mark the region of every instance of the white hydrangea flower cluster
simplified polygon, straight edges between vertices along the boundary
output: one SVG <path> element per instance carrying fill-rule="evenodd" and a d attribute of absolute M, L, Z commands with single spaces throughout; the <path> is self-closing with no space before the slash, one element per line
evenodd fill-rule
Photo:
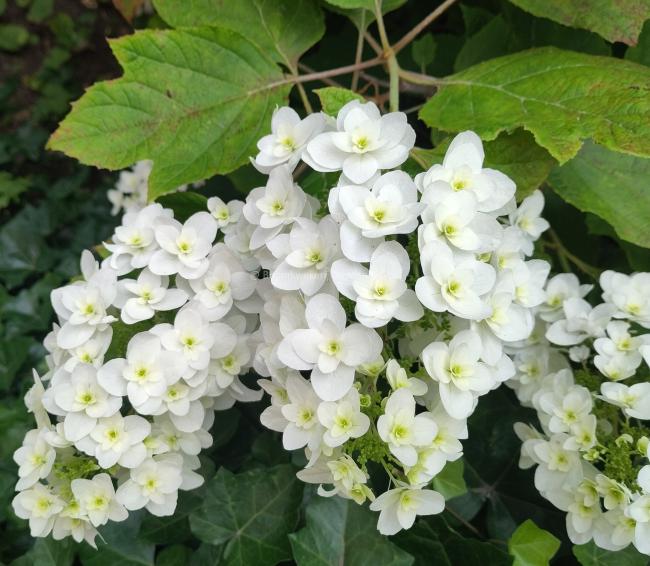
<path fill-rule="evenodd" d="M 581 285 L 574 274 L 559 274 L 548 281 L 545 301 L 538 307 L 536 330 L 531 338 L 517 348 L 514 358 L 517 374 L 508 384 L 514 388 L 522 404 L 536 409 L 542 433 L 525 423 L 517 423 L 515 431 L 523 442 L 520 463 L 521 468 L 535 467 L 535 486 L 547 500 L 566 513 L 566 526 L 569 537 L 574 544 L 583 544 L 593 539 L 596 545 L 607 550 L 620 550 L 632 544 L 642 553 L 650 555 L 650 430 L 644 421 L 650 421 L 650 333 L 643 331 L 650 328 L 650 273 L 638 273 L 630 276 L 606 270 L 600 277 L 603 302 L 593 307 L 583 298 L 592 290 L 592 285 Z"/>
<path fill-rule="evenodd" d="M 250 192 L 231 237 L 270 274 L 257 290 L 264 301 L 254 366 L 271 401 L 261 418 L 265 426 L 281 433 L 286 450 L 305 449 L 306 465 L 297 475 L 306 482 L 319 484 L 318 492 L 325 496 L 339 495 L 359 503 L 370 500 L 370 508 L 380 512 L 378 530 L 389 535 L 411 526 L 416 516 L 438 513 L 444 509 L 444 497 L 431 488 L 431 481 L 445 466 L 462 456 L 461 439 L 467 438 L 467 421 L 480 397 L 514 375 L 516 369 L 504 348 L 528 338 L 534 327 L 534 309 L 545 300 L 543 287 L 550 268 L 546 262 L 526 259 L 547 223 L 539 217 L 544 200 L 538 191 L 516 207 L 514 183 L 502 173 L 483 167 L 484 155 L 480 138 L 470 131 L 457 135 L 442 162 L 414 178 L 399 168 L 407 159 L 416 137 L 402 112 L 381 115 L 374 104 L 354 101 L 341 108 L 335 122 L 317 113 L 302 120 L 291 108 L 276 110 L 271 133 L 260 141 L 254 165 L 269 176 L 267 184 Z M 321 198 L 328 203 L 326 211 L 294 181 L 291 173 L 300 161 L 318 172 L 341 172 L 337 185 Z M 369 463 L 386 476 L 371 477 Z"/>
<path fill-rule="evenodd" d="M 538 191 L 516 206 L 514 182 L 500 172 L 485 167 L 481 140 L 471 132 L 460 133 L 452 142 L 442 163 L 415 177 L 400 169 L 413 147 L 416 135 L 402 112 L 381 115 L 375 104 L 353 101 L 342 108 L 335 121 L 318 112 L 303 119 L 288 107 L 276 110 L 271 133 L 260 140 L 253 164 L 269 178 L 264 186 L 251 190 L 244 202 L 208 199 L 207 208 L 181 223 L 159 204 L 129 209 L 106 247 L 110 254 L 99 267 L 88 252 L 82 259 L 83 279 L 53 292 L 52 301 L 60 322 L 47 338 L 49 387 L 44 390 L 39 377 L 27 400 L 39 423 L 14 456 L 20 467 L 15 513 L 30 520 L 33 535 L 71 536 L 93 542 L 98 525 L 124 519 L 128 511 L 144 507 L 157 516 L 173 513 L 178 490 L 200 485 L 197 454 L 211 443 L 209 429 L 216 411 L 263 395 L 246 387 L 238 377 L 252 369 L 262 378 L 258 383 L 271 399 L 260 420 L 269 429 L 280 432 L 286 450 L 305 450 L 306 464 L 297 476 L 318 486 L 320 495 L 339 495 L 379 511 L 378 530 L 387 535 L 412 526 L 416 516 L 442 512 L 444 496 L 431 489 L 431 481 L 448 463 L 461 457 L 468 419 L 481 397 L 517 373 L 508 349 L 528 340 L 534 327 L 534 311 L 544 305 L 548 263 L 529 259 L 536 239 L 549 226 L 540 216 L 544 200 Z M 293 178 L 308 172 L 341 172 L 338 183 L 319 199 L 307 194 Z M 117 324 L 138 329 L 118 352 L 114 330 Z"/>
<path fill-rule="evenodd" d="M 222 214 L 218 219 L 207 211 L 198 212 L 181 224 L 159 204 L 153 204 L 126 214 L 106 247 L 111 253 L 100 266 L 87 250 L 80 259 L 83 278 L 52 292 L 51 300 L 59 320 L 45 341 L 49 371 L 41 378 L 35 374 L 35 384 L 26 397 L 26 405 L 36 416 L 37 428 L 28 432 L 21 447 L 14 454 L 19 476 L 13 506 L 17 516 L 29 520 L 32 536 L 72 537 L 95 546 L 96 529 L 110 521 L 126 520 L 129 511 L 145 508 L 158 517 L 174 514 L 179 490 L 192 490 L 203 483 L 198 454 L 213 443 L 209 431 L 216 411 L 227 409 L 237 401 L 257 401 L 263 392 L 246 387 L 238 377 L 248 372 L 257 341 L 252 332 L 257 324 L 260 302 L 255 293 L 257 279 L 216 236 L 229 230 Z"/>

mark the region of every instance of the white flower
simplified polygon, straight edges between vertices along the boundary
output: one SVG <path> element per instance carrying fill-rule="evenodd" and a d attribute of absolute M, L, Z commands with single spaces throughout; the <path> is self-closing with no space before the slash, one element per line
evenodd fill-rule
<path fill-rule="evenodd" d="M 223 244 L 217 243 L 210 254 L 209 259 L 209 268 L 203 276 L 189 281 L 190 290 L 195 293 L 190 306 L 200 310 L 206 320 L 213 321 L 222 319 L 231 309 L 235 301 L 243 301 L 250 298 L 256 287 L 256 278 L 245 270 L 238 258 Z"/>
<path fill-rule="evenodd" d="M 164 394 L 168 386 L 178 381 L 187 367 L 182 358 L 173 352 L 163 349 L 159 337 L 150 332 L 142 332 L 132 337 L 127 347 L 126 358 L 116 358 L 106 363 L 98 372 L 98 382 L 104 390 L 115 396 L 121 396 L 128 395 L 129 401 L 140 414 L 153 414 L 160 410 L 162 403 L 161 398 Z"/>
<path fill-rule="evenodd" d="M 412 393 L 407 388 L 401 388 L 392 393 L 388 399 L 384 410 L 384 414 L 380 416 L 377 422 L 377 430 L 382 440 L 387 443 L 392 454 L 406 466 L 412 466 L 416 464 L 418 457 L 416 448 L 430 445 L 437 434 L 437 427 L 435 421 L 426 413 L 415 415 L 416 404 Z"/>
<path fill-rule="evenodd" d="M 349 222 L 357 228 L 365 238 L 376 238 L 393 234 L 407 234 L 413 232 L 417 226 L 417 217 L 426 206 L 417 202 L 417 188 L 409 176 L 404 171 L 391 171 L 378 178 L 372 185 L 371 189 L 361 186 L 343 186 L 337 187 L 338 201 Z"/>
<path fill-rule="evenodd" d="M 552 391 L 541 394 L 536 400 L 536 407 L 551 417 L 548 423 L 548 428 L 552 433 L 568 432 L 571 426 L 590 413 L 592 409 L 592 399 L 590 391 L 585 387 L 574 385 L 568 392 L 558 391 Z"/>
<path fill-rule="evenodd" d="M 56 335 L 57 345 L 61 348 L 68 350 L 78 347 L 88 340 L 96 333 L 108 329 L 107 325 L 116 320 L 113 316 L 108 314 L 107 310 L 114 301 L 116 294 L 116 275 L 111 269 L 102 269 L 85 282 L 78 282 L 53 290 L 51 296 L 53 306 L 62 324 Z"/>
<path fill-rule="evenodd" d="M 87 515 L 92 525 L 96 527 L 106 524 L 109 520 L 117 522 L 123 521 L 128 517 L 128 513 L 124 507 L 115 498 L 115 492 L 113 484 L 109 475 L 104 472 L 95 476 L 91 479 L 74 479 L 71 483 L 71 489 L 75 499 L 78 504 L 82 513 Z"/>
<path fill-rule="evenodd" d="M 180 308 L 188 299 L 187 293 L 180 289 L 168 289 L 169 280 L 167 276 L 155 275 L 147 269 L 143 269 L 136 280 L 123 279 L 118 282 L 118 293 L 114 303 L 121 311 L 121 320 L 127 324 L 133 324 L 140 321 L 147 320 L 154 317 L 156 311 L 166 311 Z"/>
<path fill-rule="evenodd" d="M 170 220 L 164 224 L 160 224 L 155 227 L 155 238 L 161 249 L 155 252 L 149 262 L 149 268 L 155 275 L 171 275 L 177 273 L 187 279 L 194 279 L 203 275 L 208 268 L 208 261 L 207 256 L 210 251 L 217 232 L 217 225 L 215 219 L 207 212 L 198 212 L 193 215 L 183 224 L 175 220 Z"/>
<path fill-rule="evenodd" d="M 644 382 L 627 386 L 621 383 L 602 383 L 601 386 L 602 399 L 611 404 L 621 407 L 626 416 L 643 420 L 650 420 L 650 383 Z"/>
<path fill-rule="evenodd" d="M 410 322 L 421 318 L 424 312 L 413 290 L 407 289 L 406 280 L 410 267 L 410 261 L 407 253 L 398 242 L 392 241 L 380 244 L 371 256 L 368 269 L 347 259 L 341 259 L 334 262 L 331 271 L 331 277 L 339 292 L 356 302 L 355 311 L 356 318 L 365 326 L 375 328 L 387 324 L 393 317 L 399 320 Z"/>
<path fill-rule="evenodd" d="M 539 306 L 541 320 L 549 322 L 557 321 L 563 317 L 563 313 L 562 308 L 565 301 L 570 298 L 583 298 L 593 287 L 593 285 L 581 285 L 576 275 L 571 273 L 556 275 L 547 282 L 546 289 L 546 301 Z"/>
<path fill-rule="evenodd" d="M 212 326 L 216 339 L 211 351 L 211 359 L 208 371 L 209 375 L 214 375 L 216 384 L 219 389 L 227 389 L 233 382 L 235 377 L 240 374 L 251 359 L 251 352 L 248 343 L 248 335 L 238 337 L 236 332 L 229 326 L 225 324 L 218 324 Z"/>
<path fill-rule="evenodd" d="M 109 417 L 118 412 L 122 404 L 122 396 L 114 396 L 110 394 L 99 384 L 96 371 L 92 366 L 78 365 L 71 374 L 69 380 L 59 383 L 46 391 L 44 401 L 49 412 L 65 416 L 64 425 L 64 433 L 67 440 L 75 442 L 87 435 L 95 428 L 98 418 Z"/>
<path fill-rule="evenodd" d="M 106 249 L 112 253 L 105 262 L 121 276 L 135 269 L 139 269 L 147 266 L 153 254 L 158 248 L 154 231 L 157 224 L 168 222 L 173 215 L 171 210 L 165 209 L 158 203 L 154 203 L 137 212 L 128 212 L 122 219 L 122 224 L 116 228 L 112 238 L 112 243 L 103 242 Z"/>
<path fill-rule="evenodd" d="M 281 413 L 288 423 L 283 432 L 283 446 L 288 450 L 293 450 L 307 446 L 314 450 L 320 443 L 324 431 L 319 423 L 317 412 L 320 401 L 308 381 L 297 375 L 291 375 L 287 378 L 286 387 L 288 402 L 281 407 Z"/>
<path fill-rule="evenodd" d="M 30 531 L 32 537 L 46 537 L 51 531 L 57 514 L 63 510 L 64 506 L 64 501 L 49 488 L 37 482 L 31 489 L 22 491 L 15 496 L 12 502 L 12 506 L 15 513 L 20 519 L 29 519 Z"/>
<path fill-rule="evenodd" d="M 280 166 L 271 171 L 266 186 L 253 189 L 248 195 L 243 210 L 243 214 L 246 220 L 255 227 L 250 238 L 250 249 L 257 249 L 281 232 L 284 226 L 291 224 L 297 218 L 302 216 L 306 206 L 308 206 L 305 193 L 293 180 L 291 172 L 286 166 Z"/>
<path fill-rule="evenodd" d="M 515 211 L 509 215 L 509 220 L 511 224 L 516 226 L 521 230 L 533 241 L 537 240 L 541 235 L 545 231 L 549 228 L 549 223 L 540 216 L 544 207 L 544 198 L 541 191 L 537 190 L 523 200 Z"/>
<path fill-rule="evenodd" d="M 257 146 L 260 151 L 252 163 L 261 172 L 267 174 L 276 166 L 286 163 L 292 171 L 299 161 L 308 142 L 325 129 L 327 122 L 326 116 L 322 113 L 311 114 L 301 120 L 296 111 L 289 107 L 275 108 L 272 119 L 271 126 L 272 133 L 263 137 L 258 141 Z"/>
<path fill-rule="evenodd" d="M 546 338 L 552 343 L 563 346 L 577 345 L 589 337 L 602 337 L 605 333 L 605 329 L 613 314 L 615 309 L 612 305 L 605 303 L 592 307 L 586 300 L 575 297 L 570 297 L 563 302 L 564 319 L 557 320 L 550 325 L 546 333 Z"/>
<path fill-rule="evenodd" d="M 354 183 L 361 184 L 371 178 L 378 170 L 394 168 L 405 161 L 415 142 L 415 133 L 412 127 L 408 124 L 406 115 L 401 112 L 394 112 L 381 116 L 376 105 L 372 102 L 364 103 L 353 101 L 345 105 L 339 112 L 337 118 L 337 131 L 322 133 L 309 142 L 302 159 L 315 170 L 325 172 L 342 170 L 344 175 Z"/>
<path fill-rule="evenodd" d="M 409 378 L 405 369 L 401 367 L 396 359 L 390 359 L 386 365 L 386 378 L 390 385 L 392 390 L 395 391 L 401 388 L 409 389 L 414 396 L 421 396 L 427 393 L 428 385 L 423 381 L 414 377 Z"/>
<path fill-rule="evenodd" d="M 376 332 L 356 323 L 346 327 L 346 317 L 345 312 L 339 301 L 330 295 L 318 294 L 311 298 L 306 305 L 305 316 L 308 328 L 294 330 L 288 334 L 279 346 L 278 355 L 281 361 L 291 368 L 298 370 L 312 370 L 311 383 L 318 396 L 325 401 L 337 401 L 347 393 L 352 385 L 356 367 L 377 358 L 382 348 L 382 341 Z"/>
<path fill-rule="evenodd" d="M 483 394 L 490 390 L 494 383 L 494 378 L 488 366 L 479 361 L 482 350 L 481 341 L 478 335 L 470 330 L 460 331 L 447 345 L 443 342 L 435 342 L 428 345 L 421 354 L 421 358 L 429 376 L 439 383 L 441 400 L 448 414 L 457 419 L 467 418 L 473 411 L 476 403 L 476 396 Z"/>
<path fill-rule="evenodd" d="M 210 325 L 196 309 L 188 307 L 178 312 L 175 318 L 173 326 L 168 324 L 158 326 L 151 330 L 159 335 L 164 348 L 172 352 L 177 352 L 185 361 L 189 369 L 185 376 L 189 377 L 196 371 L 204 370 L 208 365 L 210 358 L 210 350 L 214 342 L 214 337 L 210 329 Z"/>
<path fill-rule="evenodd" d="M 104 357 L 110 346 L 112 339 L 113 332 L 111 327 L 107 327 L 105 330 L 94 333 L 92 338 L 68 352 L 70 356 L 62 366 L 67 371 L 72 372 L 78 364 L 89 364 L 98 369 L 103 363 Z"/>
<path fill-rule="evenodd" d="M 21 491 L 32 486 L 38 481 L 47 477 L 52 469 L 56 455 L 55 449 L 47 443 L 45 436 L 47 429 L 33 429 L 26 434 L 21 447 L 14 452 L 13 459 L 19 467 L 18 474 L 20 479 L 16 485 L 16 490 Z"/>
<path fill-rule="evenodd" d="M 129 510 L 135 510 L 144 507 L 155 516 L 168 516 L 173 514 L 176 507 L 178 492 L 183 480 L 182 475 L 182 458 L 178 455 L 168 454 L 145 460 L 139 467 L 130 470 L 129 478 L 118 487 L 116 495 L 118 501 Z"/>
<path fill-rule="evenodd" d="M 409 529 L 413 524 L 417 515 L 432 515 L 441 513 L 445 505 L 444 497 L 439 493 L 433 490 L 407 487 L 398 487 L 387 491 L 381 495 L 369 506 L 372 511 L 380 511 L 377 528 L 382 535 L 393 535 L 403 529 Z"/>
<path fill-rule="evenodd" d="M 603 298 L 606 302 L 611 303 L 615 306 L 617 312 L 613 315 L 617 318 L 625 318 L 638 323 L 645 328 L 650 328 L 650 273 L 637 273 L 630 276 L 608 270 L 602 273 L 599 281 L 603 292 Z"/>
<path fill-rule="evenodd" d="M 594 341 L 594 348 L 600 356 L 607 358 L 612 357 L 623 357 L 628 359 L 630 369 L 636 370 L 642 361 L 642 355 L 639 350 L 641 347 L 650 343 L 650 335 L 645 335 L 634 337 L 629 333 L 630 324 L 622 321 L 612 321 L 607 324 L 606 331 L 608 336 L 599 338 Z"/>
<path fill-rule="evenodd" d="M 516 188 L 514 182 L 501 172 L 491 169 L 483 168 L 484 154 L 481 139 L 473 132 L 467 131 L 459 134 L 453 139 L 445 155 L 442 165 L 435 165 L 425 173 L 419 174 L 416 179 L 424 194 L 430 193 L 429 202 L 439 201 L 452 192 L 465 190 L 473 193 L 476 198 L 478 210 L 482 212 L 491 212 L 500 209 L 513 199 Z"/>
<path fill-rule="evenodd" d="M 477 205 L 476 197 L 471 192 L 451 192 L 438 201 L 433 192 L 427 192 L 423 195 L 422 202 L 428 204 L 431 197 L 435 197 L 433 201 L 422 214 L 423 226 L 420 233 L 421 245 L 434 241 L 441 241 L 461 250 L 479 253 L 494 251 L 501 237 L 501 228 L 496 218 L 488 214 L 477 211 Z"/>
<path fill-rule="evenodd" d="M 271 275 L 271 283 L 275 288 L 283 290 L 300 290 L 307 295 L 313 295 L 321 289 L 327 280 L 331 263 L 339 254 L 338 225 L 330 216 L 326 216 L 317 223 L 308 219 L 298 218 L 293 225 L 290 233 L 279 235 L 268 243 L 268 248 L 279 261 Z"/>
<path fill-rule="evenodd" d="M 110 417 L 99 419 L 95 427 L 90 434 L 76 443 L 77 448 L 96 458 L 99 465 L 106 470 L 118 464 L 126 468 L 135 468 L 143 462 L 147 455 L 147 451 L 142 441 L 151 433 L 151 427 L 148 421 L 137 415 L 129 415 L 124 417 L 119 413 Z"/>
<path fill-rule="evenodd" d="M 217 196 L 208 198 L 207 205 L 208 209 L 217 222 L 218 229 L 225 234 L 232 230 L 241 217 L 244 202 L 237 200 L 232 200 L 226 203 Z"/>
<path fill-rule="evenodd" d="M 492 289 L 496 278 L 494 269 L 490 265 L 476 260 L 470 256 L 456 256 L 446 245 L 435 241 L 426 245 L 421 254 L 421 261 L 424 275 L 416 281 L 415 291 L 420 302 L 426 307 L 435 312 L 448 311 L 457 316 L 472 320 L 480 320 L 491 315 L 491 308 L 481 297 Z"/>
<path fill-rule="evenodd" d="M 320 423 L 327 429 L 324 435 L 323 440 L 326 445 L 332 447 L 340 446 L 352 438 L 357 438 L 364 435 L 369 429 L 370 421 L 367 415 L 361 413 L 360 406 L 359 393 L 354 387 L 343 398 L 336 402 L 324 402 L 319 405 L 317 412 Z"/>

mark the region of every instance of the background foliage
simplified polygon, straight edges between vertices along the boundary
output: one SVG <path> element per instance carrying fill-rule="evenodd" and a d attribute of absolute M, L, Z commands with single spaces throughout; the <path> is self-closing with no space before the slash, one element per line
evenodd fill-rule
<path fill-rule="evenodd" d="M 78 252 L 109 237 L 113 223 L 105 193 L 116 176 L 86 165 L 118 170 L 146 157 L 155 161 L 149 193 L 183 217 L 204 206 L 206 195 L 243 196 L 262 179 L 246 164 L 276 105 L 320 108 L 332 115 L 354 95 L 373 99 L 387 110 L 391 101 L 387 62 L 358 37 L 366 30 L 378 38 L 372 0 L 192 0 L 155 0 L 155 14 L 142 13 L 144 1 L 0 0 L 0 396 L 0 562 L 6 564 L 69 565 L 277 564 L 322 565 L 517 564 L 643 565 L 648 561 L 631 549 L 613 555 L 590 544 L 572 548 L 565 535 L 563 514 L 552 508 L 533 488 L 531 473 L 517 468 L 519 442 L 512 431 L 512 422 L 535 420 L 504 387 L 484 398 L 470 421 L 470 438 L 465 444 L 465 457 L 435 479 L 437 489 L 451 499 L 442 516 L 420 519 L 412 530 L 387 539 L 376 532 L 374 513 L 339 499 L 322 499 L 295 478 L 295 469 L 276 437 L 258 424 L 261 405 L 240 406 L 216 415 L 214 446 L 202 456 L 206 486 L 182 495 L 177 513 L 169 519 L 134 513 L 127 522 L 103 528 L 101 549 L 30 537 L 25 523 L 13 517 L 10 505 L 16 470 L 10 457 L 31 422 L 20 399 L 30 383 L 30 367 L 43 368 L 41 341 L 53 321 L 48 292 L 78 274 Z M 545 214 L 553 227 L 536 251 L 559 271 L 575 271 L 585 282 L 593 282 L 604 268 L 650 271 L 650 95 L 650 2 L 646 0 L 594 0 L 466 0 L 445 2 L 451 6 L 413 41 L 400 46 L 399 40 L 434 8 L 429 2 L 386 0 L 384 18 L 390 41 L 401 48 L 394 61 L 401 69 L 399 103 L 418 132 L 417 146 L 407 165 L 413 174 L 441 160 L 452 132 L 475 129 L 486 142 L 487 165 L 504 171 L 516 181 L 520 198 L 541 186 L 548 202 Z M 335 74 L 296 83 L 295 77 L 348 65 L 358 61 L 372 62 L 355 74 Z M 321 197 L 333 182 L 331 176 L 313 173 L 299 180 L 306 191 Z M 210 181 L 196 193 L 170 194 L 178 185 L 210 177 Z M 107 78 L 118 79 L 93 85 L 68 114 L 70 101 L 80 98 L 85 87 Z M 50 133 L 49 146 L 80 161 L 43 149 Z"/>

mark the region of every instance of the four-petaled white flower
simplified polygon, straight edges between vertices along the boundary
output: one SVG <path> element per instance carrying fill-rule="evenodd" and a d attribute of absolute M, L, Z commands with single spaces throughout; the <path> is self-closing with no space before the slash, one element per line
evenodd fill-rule
<path fill-rule="evenodd" d="M 443 510 L 445 505 L 444 497 L 435 490 L 404 486 L 400 486 L 385 492 L 370 504 L 370 509 L 374 511 L 380 511 L 377 527 L 380 533 L 384 535 L 393 535 L 403 529 L 408 529 L 412 527 L 417 516 L 440 514 Z"/>
<path fill-rule="evenodd" d="M 358 391 L 353 387 L 343 398 L 336 402 L 324 402 L 319 405 L 317 412 L 319 421 L 326 430 L 323 440 L 326 445 L 332 447 L 340 446 L 351 438 L 357 438 L 364 435 L 368 431 L 370 424 L 369 417 L 360 411 L 360 400 Z"/>
<path fill-rule="evenodd" d="M 74 479 L 71 483 L 71 489 L 75 499 L 79 506 L 81 512 L 87 516 L 93 526 L 97 527 L 106 524 L 109 520 L 117 522 L 127 519 L 128 513 L 122 504 L 117 501 L 115 497 L 115 490 L 113 484 L 109 475 L 105 473 L 96 475 L 91 479 Z"/>

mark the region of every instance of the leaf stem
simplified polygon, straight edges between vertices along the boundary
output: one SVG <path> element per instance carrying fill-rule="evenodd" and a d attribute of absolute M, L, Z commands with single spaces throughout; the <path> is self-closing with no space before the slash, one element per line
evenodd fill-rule
<path fill-rule="evenodd" d="M 358 31 L 358 35 L 356 47 L 355 60 L 355 64 L 360 64 L 363 53 L 364 41 L 364 34 L 366 14 L 366 10 L 362 8 L 361 13 L 361 24 Z M 356 92 L 358 85 L 360 69 L 356 69 L 353 73 L 351 81 L 351 90 Z"/>
<path fill-rule="evenodd" d="M 377 55 L 381 55 L 383 51 L 380 45 L 374 37 L 366 30 L 365 32 L 364 30 L 364 37 L 366 41 L 371 47 L 375 52 Z"/>
<path fill-rule="evenodd" d="M 272 88 L 286 84 L 294 84 L 320 80 L 323 81 L 328 78 L 345 74 L 351 73 L 358 69 L 365 69 L 381 65 L 385 63 L 385 58 L 381 57 L 375 57 L 375 58 L 358 63 L 318 72 L 295 76 L 286 76 L 283 80 L 277 81 L 266 86 L 265 89 Z"/>
<path fill-rule="evenodd" d="M 314 111 L 309 100 L 306 92 L 302 84 L 298 83 L 297 86 L 300 97 L 306 112 L 310 114 Z M 298 70 L 295 65 L 290 65 L 289 69 L 293 77 L 299 77 Z"/>
<path fill-rule="evenodd" d="M 445 84 L 445 80 L 436 78 L 428 75 L 414 72 L 403 69 L 400 69 L 399 73 L 400 77 L 406 82 L 418 85 L 428 86 L 432 86 L 436 87 Z"/>
<path fill-rule="evenodd" d="M 402 37 L 393 47 L 394 52 L 397 53 L 405 47 L 422 32 L 425 28 L 446 11 L 450 7 L 458 0 L 446 0 Z"/>

